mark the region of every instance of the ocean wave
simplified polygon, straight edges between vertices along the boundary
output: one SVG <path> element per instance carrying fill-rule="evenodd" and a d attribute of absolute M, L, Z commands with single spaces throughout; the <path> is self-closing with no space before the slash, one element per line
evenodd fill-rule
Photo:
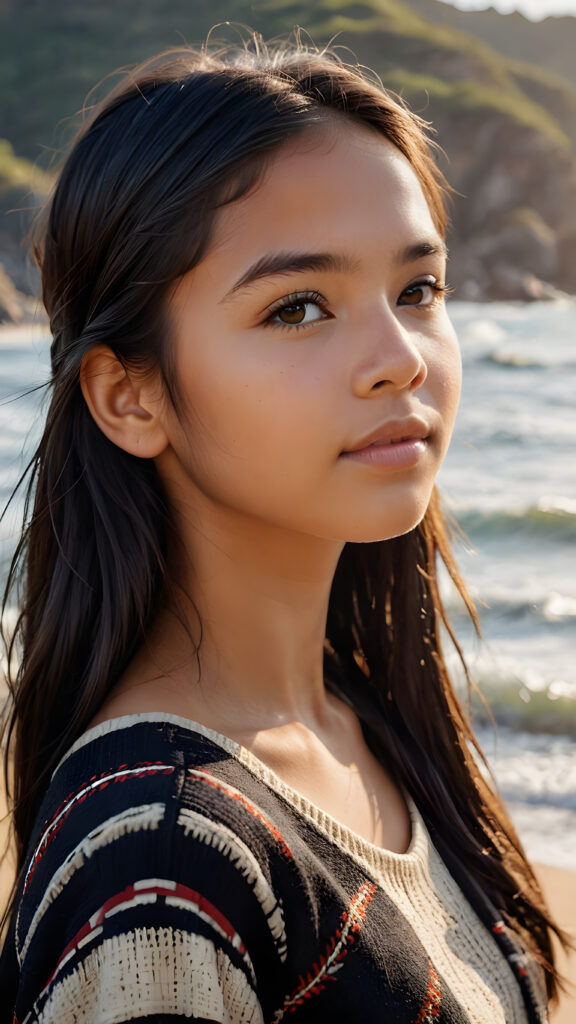
<path fill-rule="evenodd" d="M 535 662 L 533 657 L 523 658 L 521 650 L 506 653 L 496 652 L 489 643 L 477 644 L 464 643 L 464 651 L 469 672 L 474 685 L 469 692 L 462 665 L 455 651 L 446 646 L 447 665 L 457 693 L 470 715 L 475 727 L 490 726 L 493 721 L 516 732 L 523 731 L 534 735 L 576 737 L 576 677 L 565 662 Z"/>
<path fill-rule="evenodd" d="M 543 501 L 534 506 L 522 509 L 509 509 L 465 510 L 457 512 L 455 517 L 459 525 L 473 543 L 475 537 L 521 535 L 525 537 L 546 536 L 564 543 L 576 540 L 576 501 L 567 499 L 552 503 Z"/>
<path fill-rule="evenodd" d="M 565 352 L 560 347 L 543 353 L 539 350 L 536 354 L 523 347 L 517 348 L 482 348 L 466 353 L 465 363 L 472 363 L 490 365 L 507 370 L 541 370 L 568 373 L 574 372 L 576 368 L 576 362 Z"/>
<path fill-rule="evenodd" d="M 474 595 L 473 588 L 469 588 L 475 597 L 482 619 L 495 618 L 530 624 L 541 624 L 558 629 L 567 628 L 574 629 L 576 622 L 576 598 L 556 592 L 549 592 L 541 596 L 507 596 L 503 595 L 493 596 L 485 593 Z M 455 597 L 445 603 L 451 614 L 459 614 L 462 605 Z"/>
<path fill-rule="evenodd" d="M 495 723 L 512 731 L 576 739 L 576 683 L 558 677 L 545 678 L 535 669 L 503 657 L 496 659 L 485 650 L 481 655 L 466 651 L 466 661 L 474 685 L 469 693 L 461 664 L 453 652 L 448 653 L 447 659 L 449 670 L 457 692 L 476 729 L 490 727 Z"/>
<path fill-rule="evenodd" d="M 500 726 L 505 726 L 515 732 L 524 732 L 532 734 L 544 734 L 548 736 L 568 737 L 576 741 L 576 698 L 565 696 L 554 697 L 553 685 L 544 691 L 535 692 L 517 683 L 491 691 L 482 686 L 482 681 L 478 680 L 479 687 L 486 700 L 487 706 L 477 694 L 471 698 L 471 712 L 474 724 L 479 727 L 487 727 L 492 724 L 492 719 Z"/>
<path fill-rule="evenodd" d="M 476 735 L 496 775 L 501 791 L 507 800 L 521 801 L 526 805 L 535 807 L 544 805 L 576 813 L 576 744 L 574 740 L 566 737 L 537 736 L 527 732 L 513 732 L 505 727 L 495 730 L 481 727 L 476 730 Z"/>
<path fill-rule="evenodd" d="M 548 364 L 536 359 L 528 353 L 508 351 L 504 350 L 500 351 L 496 350 L 487 353 L 480 357 L 479 361 L 484 363 L 495 364 L 498 366 L 513 369 L 545 369 Z"/>

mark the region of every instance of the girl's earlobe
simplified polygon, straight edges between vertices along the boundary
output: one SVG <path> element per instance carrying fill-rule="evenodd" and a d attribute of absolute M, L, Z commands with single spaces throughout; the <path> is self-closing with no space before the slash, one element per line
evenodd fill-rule
<path fill-rule="evenodd" d="M 127 452 L 143 458 L 153 458 L 161 454 L 169 444 L 162 415 L 163 407 L 161 386 L 157 375 L 130 373 L 110 348 L 103 345 L 96 345 L 83 356 L 80 373 L 80 382 L 83 395 L 93 419 L 108 439 Z"/>

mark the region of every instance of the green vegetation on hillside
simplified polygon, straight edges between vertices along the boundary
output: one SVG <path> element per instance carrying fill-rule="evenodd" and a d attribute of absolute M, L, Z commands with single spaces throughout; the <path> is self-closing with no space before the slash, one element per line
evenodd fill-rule
<path fill-rule="evenodd" d="M 51 180 L 49 175 L 37 167 L 29 160 L 15 156 L 12 144 L 4 139 L 0 139 L 0 193 L 13 188 L 21 189 L 23 187 L 38 192 L 48 192 Z"/>
<path fill-rule="evenodd" d="M 433 24 L 420 13 L 436 0 L 423 0 L 418 11 L 402 0 L 364 0 L 359 4 L 344 0 L 255 0 L 218 0 L 217 4 L 208 0 L 171 0 L 169 7 L 161 0 L 83 0 L 60 0 L 56 6 L 47 0 L 37 0 L 32 9 L 14 2 L 0 18 L 0 90 L 4 100 L 0 118 L 0 135 L 10 139 L 18 153 L 37 159 L 40 146 L 49 151 L 67 141 L 73 123 L 67 121 L 81 108 L 92 86 L 119 67 L 137 62 L 162 48 L 186 43 L 199 44 L 214 25 L 214 38 L 241 38 L 242 26 L 259 31 L 265 39 L 289 33 L 299 24 L 318 46 L 331 42 L 346 60 L 370 66 L 393 88 L 400 79 L 407 95 L 415 95 L 425 82 L 431 98 L 447 109 L 490 109 L 546 135 L 557 143 L 567 145 L 567 130 L 576 140 L 576 90 L 561 79 L 547 78 L 543 72 L 507 59 L 484 43 L 447 24 Z M 50 162 L 48 153 L 41 158 L 46 167 Z M 233 21 L 233 26 L 218 23 Z"/>
<path fill-rule="evenodd" d="M 576 43 L 576 18 L 538 28 L 519 16 L 501 16 L 492 11 L 469 15 L 437 0 L 169 0 L 57 0 L 0 0 L 0 136 L 11 141 L 0 146 L 0 259 L 19 291 L 30 290 L 19 241 L 26 229 L 29 211 L 50 182 L 36 167 L 52 168 L 82 117 L 83 105 L 93 106 L 116 82 L 116 73 L 170 47 L 201 46 L 209 33 L 210 47 L 231 44 L 241 48 L 256 30 L 265 40 L 287 39 L 291 33 L 318 47 L 331 46 L 344 62 L 369 69 L 436 128 L 441 148 L 435 151 L 454 188 L 450 242 L 452 282 L 465 298 L 533 299 L 554 297 L 557 287 L 576 294 L 576 108 L 576 74 L 561 77 L 550 63 L 550 39 L 556 38 L 561 51 L 566 52 L 562 32 Z M 546 40 L 548 58 L 529 64 L 522 59 L 538 37 Z M 522 46 L 514 48 L 513 27 L 521 27 Z M 465 28 L 482 24 L 475 37 Z"/>
<path fill-rule="evenodd" d="M 409 73 L 399 69 L 392 69 L 386 76 L 386 84 L 407 100 L 413 109 L 421 110 L 423 97 L 427 97 L 434 105 L 438 114 L 440 107 L 454 116 L 471 112 L 496 112 L 520 124 L 539 131 L 564 148 L 570 148 L 572 141 L 556 120 L 550 118 L 546 111 L 517 91 L 503 91 L 495 86 L 485 85 L 473 79 L 461 79 L 454 82 L 443 81 L 436 77 Z"/>
<path fill-rule="evenodd" d="M 576 18 L 552 16 L 538 22 L 532 22 L 519 12 L 503 15 L 492 8 L 480 11 L 463 11 L 442 0 L 403 0 L 407 7 L 414 13 L 418 13 L 436 24 L 456 29 L 482 40 L 499 53 L 509 58 L 544 69 L 554 76 L 561 76 L 576 88 L 576 64 L 574 57 L 576 50 Z"/>
<path fill-rule="evenodd" d="M 51 176 L 37 167 L 28 160 L 15 156 L 12 145 L 6 140 L 0 138 L 0 214 L 0 248 L 7 245 L 19 246 L 22 235 L 28 228 L 31 211 L 37 208 L 39 199 L 49 192 L 52 182 Z"/>

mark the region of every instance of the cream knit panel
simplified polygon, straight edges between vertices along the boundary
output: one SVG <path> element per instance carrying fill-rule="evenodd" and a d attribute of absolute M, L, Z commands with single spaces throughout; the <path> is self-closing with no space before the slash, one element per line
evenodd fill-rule
<path fill-rule="evenodd" d="M 220 1024 L 263 1024 L 262 1012 L 255 993 L 242 970 L 233 965 L 223 950 L 201 935 L 163 929 L 136 929 L 105 940 L 82 959 L 73 971 L 55 986 L 37 1020 L 39 1024 L 112 1024 L 151 1014 L 178 1014 L 209 1019 Z"/>
<path fill-rule="evenodd" d="M 527 1014 L 518 982 L 490 932 L 481 921 L 448 871 L 432 843 L 426 825 L 412 800 L 407 797 L 412 823 L 412 839 L 407 853 L 399 854 L 379 848 L 334 819 L 289 786 L 245 748 L 237 748 L 236 755 L 253 773 L 290 803 L 298 813 L 363 868 L 389 896 L 413 928 L 438 972 L 475 1024 L 527 1024 Z M 546 1005 L 540 969 L 534 964 L 532 980 L 541 992 L 541 1005 Z"/>
<path fill-rule="evenodd" d="M 425 833 L 425 846 L 418 848 L 416 861 L 408 864 L 396 861 L 383 865 L 378 880 L 411 925 L 430 955 L 436 969 L 475 1024 L 526 1024 L 526 1012 L 519 985 L 488 929 L 484 926 L 452 877 L 429 839 L 424 822 L 415 825 Z"/>

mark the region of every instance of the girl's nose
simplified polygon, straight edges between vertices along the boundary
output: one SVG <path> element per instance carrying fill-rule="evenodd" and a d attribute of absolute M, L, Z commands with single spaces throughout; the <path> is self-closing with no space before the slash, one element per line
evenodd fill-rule
<path fill-rule="evenodd" d="M 408 328 L 402 324 L 396 312 L 383 302 L 370 317 L 369 321 L 361 331 L 366 342 L 357 349 L 363 353 L 355 365 L 353 385 L 355 393 L 360 396 L 365 396 L 376 390 L 388 389 L 400 391 L 407 390 L 414 391 L 423 384 L 427 376 L 427 366 L 420 347 L 421 335 L 417 330 Z"/>

